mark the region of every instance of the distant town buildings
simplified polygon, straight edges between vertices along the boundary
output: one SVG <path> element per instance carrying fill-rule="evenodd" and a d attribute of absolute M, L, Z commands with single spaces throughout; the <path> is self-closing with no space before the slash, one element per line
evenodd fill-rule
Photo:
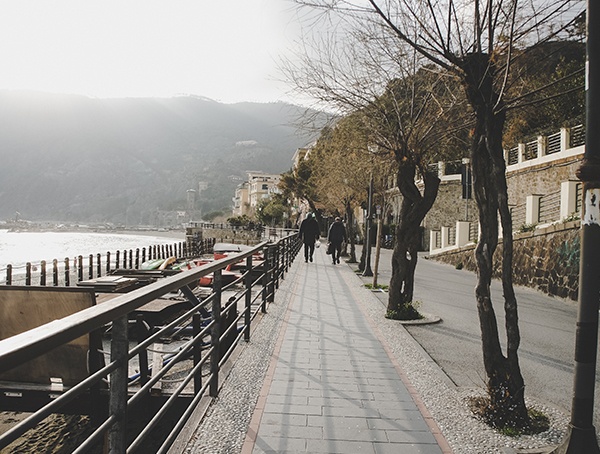
<path fill-rule="evenodd" d="M 281 176 L 280 174 L 268 174 L 254 171 L 248 173 L 248 180 L 238 186 L 233 200 L 233 215 L 238 216 L 247 215 L 252 217 L 260 200 L 270 197 L 272 194 L 279 193 L 279 183 Z"/>
<path fill-rule="evenodd" d="M 314 142 L 305 147 L 298 148 L 292 158 L 293 164 L 293 170 L 295 171 L 296 170 L 298 166 L 300 161 L 308 159 L 313 148 L 316 143 L 317 142 Z"/>

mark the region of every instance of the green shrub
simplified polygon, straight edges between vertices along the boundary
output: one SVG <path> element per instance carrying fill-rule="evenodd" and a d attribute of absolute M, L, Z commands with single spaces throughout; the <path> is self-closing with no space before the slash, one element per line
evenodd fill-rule
<path fill-rule="evenodd" d="M 424 318 L 419 312 L 417 308 L 420 306 L 420 302 L 414 302 L 401 305 L 398 310 L 387 310 L 385 317 L 389 319 L 396 320 L 419 320 Z"/>

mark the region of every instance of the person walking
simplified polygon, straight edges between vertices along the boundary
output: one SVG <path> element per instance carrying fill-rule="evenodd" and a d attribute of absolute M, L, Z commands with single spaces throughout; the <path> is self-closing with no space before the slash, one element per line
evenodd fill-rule
<path fill-rule="evenodd" d="M 320 231 L 318 223 L 315 218 L 315 213 L 309 213 L 306 218 L 302 222 L 299 231 L 299 235 L 304 244 L 304 250 L 305 262 L 313 261 L 313 256 L 315 247 L 315 243 L 320 235 Z"/>
<path fill-rule="evenodd" d="M 332 251 L 332 259 L 334 265 L 340 263 L 340 258 L 342 243 L 347 240 L 347 236 L 345 227 L 340 218 L 341 217 L 336 217 L 334 223 L 330 227 L 328 233 L 328 241 L 331 245 Z"/>

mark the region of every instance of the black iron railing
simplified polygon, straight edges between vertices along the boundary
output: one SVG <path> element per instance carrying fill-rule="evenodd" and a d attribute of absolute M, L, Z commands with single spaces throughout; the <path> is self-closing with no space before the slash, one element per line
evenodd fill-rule
<path fill-rule="evenodd" d="M 9 370 L 82 336 L 103 336 L 105 344 L 110 344 L 110 358 L 103 364 L 104 353 L 89 347 L 89 376 L 70 388 L 45 396 L 46 402 L 25 419 L 0 436 L 0 449 L 5 448 L 53 413 L 68 412 L 71 405 L 89 403 L 90 433 L 73 452 L 82 453 L 96 450 L 122 453 L 129 452 L 167 452 L 201 399 L 218 395 L 221 380 L 220 371 L 239 342 L 250 340 L 252 321 L 274 301 L 274 295 L 300 248 L 300 243 L 295 233 L 275 242 L 264 242 L 248 250 L 197 268 L 184 271 L 47 324 L 0 341 L 0 371 Z M 136 320 L 135 311 L 147 304 L 173 292 L 184 294 L 189 304 L 186 309 L 164 325 L 148 330 L 140 329 L 133 337 L 131 320 Z M 0 390 L 2 408 L 6 408 L 6 400 L 24 398 L 32 388 L 24 384 L 21 392 Z M 210 293 L 199 297 L 195 286 L 200 279 L 211 275 L 213 280 Z M 239 277 L 226 286 L 223 280 L 225 269 L 234 265 L 242 268 Z M 178 344 L 166 352 L 164 346 L 164 338 L 178 339 Z M 134 326 L 139 328 L 145 325 L 138 315 Z M 148 354 L 153 353 L 154 361 L 149 365 Z M 110 332 L 110 341 L 105 337 L 108 328 Z"/>

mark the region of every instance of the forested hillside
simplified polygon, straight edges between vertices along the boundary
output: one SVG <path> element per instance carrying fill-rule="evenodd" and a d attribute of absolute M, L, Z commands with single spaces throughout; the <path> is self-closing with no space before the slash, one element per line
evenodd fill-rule
<path fill-rule="evenodd" d="M 0 220 L 14 217 L 18 211 L 24 219 L 75 222 L 147 223 L 155 211 L 185 209 L 186 190 L 198 188 L 199 181 L 209 185 L 200 195 L 197 208 L 204 213 L 230 207 L 236 185 L 245 179 L 247 170 L 279 173 L 289 169 L 294 151 L 311 140 L 309 133 L 301 133 L 295 125 L 305 109 L 282 103 L 258 104 L 254 103 L 224 104 L 203 98 L 186 96 L 164 99 L 136 98 L 114 99 L 97 99 L 71 95 L 57 95 L 41 93 L 0 91 Z"/>

